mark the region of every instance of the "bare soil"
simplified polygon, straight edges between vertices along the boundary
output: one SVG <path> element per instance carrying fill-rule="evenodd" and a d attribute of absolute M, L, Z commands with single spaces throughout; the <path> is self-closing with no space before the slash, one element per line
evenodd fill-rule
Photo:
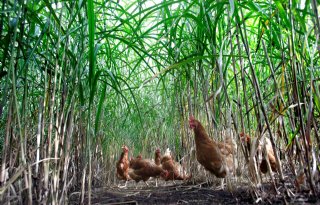
<path fill-rule="evenodd" d="M 313 197 L 310 196 L 309 192 L 296 194 L 290 198 L 285 196 L 284 191 L 279 188 L 279 193 L 281 194 L 276 195 L 269 183 L 265 185 L 259 190 L 264 193 L 263 198 L 255 199 L 254 194 L 247 186 L 233 187 L 232 191 L 229 191 L 225 186 L 224 189 L 218 188 L 216 184 L 205 182 L 196 184 L 189 182 L 167 182 L 159 181 L 157 188 L 155 185 L 155 181 L 148 181 L 149 186 L 141 182 L 137 185 L 133 182 L 128 182 L 127 187 L 123 188 L 117 187 L 119 186 L 94 188 L 92 196 L 92 204 L 174 204 L 257 204 L 320 204 L 319 198 Z M 71 194 L 70 199 L 70 204 L 80 204 L 80 196 L 76 194 Z M 88 200 L 86 196 L 83 204 L 87 204 Z"/>

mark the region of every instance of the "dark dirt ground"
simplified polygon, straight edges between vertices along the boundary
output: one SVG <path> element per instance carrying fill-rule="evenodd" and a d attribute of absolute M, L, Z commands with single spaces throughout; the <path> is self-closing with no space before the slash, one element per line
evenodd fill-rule
<path fill-rule="evenodd" d="M 284 198 L 284 194 L 277 195 L 273 194 L 272 188 L 270 185 L 266 185 L 261 189 L 265 198 L 262 200 L 253 199 L 253 195 L 247 186 L 235 187 L 231 193 L 225 186 L 224 190 L 216 188 L 218 184 L 206 183 L 208 182 L 194 184 L 190 182 L 168 182 L 166 183 L 161 181 L 158 183 L 158 187 L 155 187 L 155 181 L 148 181 L 149 186 L 141 182 L 137 185 L 133 182 L 128 182 L 127 188 L 120 188 L 116 186 L 95 188 L 92 195 L 92 204 L 98 205 L 103 204 L 256 204 L 258 201 L 258 204 L 320 204 L 320 200 L 314 197 L 310 197 L 308 193 L 303 193 L 295 194 L 294 197 L 288 198 Z M 70 199 L 70 204 L 79 204 L 80 194 L 71 194 Z M 86 197 L 83 204 L 87 204 L 87 199 Z M 279 192 L 281 193 L 281 188 L 279 188 Z"/>

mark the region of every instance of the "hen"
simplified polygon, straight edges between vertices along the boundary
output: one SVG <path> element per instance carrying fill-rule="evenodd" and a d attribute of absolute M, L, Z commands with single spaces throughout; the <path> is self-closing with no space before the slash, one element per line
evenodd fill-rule
<path fill-rule="evenodd" d="M 125 188 L 127 184 L 128 179 L 129 180 L 130 180 L 129 173 L 128 175 L 129 167 L 128 152 L 129 150 L 127 146 L 123 145 L 122 148 L 123 152 L 122 152 L 119 160 L 116 165 L 117 171 L 117 178 L 121 180 L 125 180 L 126 182 L 124 186 Z"/>
<path fill-rule="evenodd" d="M 158 149 L 156 149 L 155 154 L 155 158 L 154 161 L 155 159 L 155 164 L 158 166 L 162 165 L 161 164 L 161 153 L 159 147 Z"/>
<path fill-rule="evenodd" d="M 266 148 L 266 155 L 268 158 L 271 168 L 272 171 L 275 172 L 277 171 L 277 168 L 275 156 L 273 150 L 270 139 L 266 137 L 264 137 L 264 141 L 259 143 L 257 150 L 260 151 L 265 144 Z M 251 140 L 250 136 L 241 132 L 240 135 L 242 141 L 246 143 L 246 147 L 249 153 L 251 153 Z M 267 160 L 264 156 L 260 164 L 260 171 L 265 174 L 266 173 L 268 172 Z"/>
<path fill-rule="evenodd" d="M 156 177 L 161 176 L 162 178 L 166 178 L 168 174 L 169 173 L 149 160 L 145 159 L 137 158 L 135 158 L 130 160 L 130 165 L 129 172 L 128 172 L 131 179 L 135 180 L 137 182 L 141 181 L 141 180 L 145 182 L 151 177 Z"/>
<path fill-rule="evenodd" d="M 164 156 L 161 161 L 162 168 L 168 171 L 168 175 L 165 179 L 166 181 L 171 180 L 189 180 L 192 176 L 191 174 L 186 176 L 181 166 L 173 160 L 171 156 Z"/>
<path fill-rule="evenodd" d="M 195 137 L 196 151 L 196 156 L 198 161 L 205 169 L 209 171 L 217 177 L 220 178 L 224 178 L 228 174 L 234 171 L 233 158 L 233 148 L 234 150 L 233 144 L 231 138 L 229 138 L 224 142 L 215 142 L 214 140 L 210 139 L 204 128 L 201 123 L 192 116 L 190 116 L 189 120 L 189 124 L 190 128 L 194 130 Z"/>
<path fill-rule="evenodd" d="M 277 172 L 277 166 L 275 157 L 272 146 L 271 142 L 269 138 L 265 138 L 265 143 L 264 141 L 266 148 L 266 154 L 268 158 L 271 168 L 271 169 L 273 172 Z M 265 157 L 263 157 L 263 158 L 260 165 L 260 169 L 262 173 L 267 173 L 268 171 L 267 161 Z"/>
<path fill-rule="evenodd" d="M 161 153 L 159 148 L 157 148 L 155 152 L 155 157 L 154 161 L 157 166 L 161 166 Z M 158 185 L 158 178 L 159 177 L 155 178 L 156 182 L 156 188 Z"/>
<path fill-rule="evenodd" d="M 166 181 L 171 180 L 187 180 L 191 178 L 191 173 L 188 177 L 184 172 L 183 167 L 178 163 L 174 161 L 171 155 L 169 148 L 166 151 L 165 155 L 162 158 L 161 156 L 160 149 L 157 149 L 155 153 L 155 162 L 157 165 L 162 167 L 163 169 L 168 171 L 168 176 L 165 178 L 164 178 Z"/>

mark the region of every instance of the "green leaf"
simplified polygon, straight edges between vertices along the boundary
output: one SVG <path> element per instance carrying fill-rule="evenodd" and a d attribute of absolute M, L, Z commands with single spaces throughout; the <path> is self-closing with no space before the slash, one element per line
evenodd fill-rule
<path fill-rule="evenodd" d="M 96 92 L 97 85 L 101 72 L 101 70 L 99 70 L 95 75 L 93 79 L 92 84 L 90 91 L 90 97 L 89 102 L 92 103 Z"/>
<path fill-rule="evenodd" d="M 95 134 L 96 136 L 99 128 L 100 122 L 100 121 L 102 110 L 105 100 L 106 93 L 107 83 L 103 83 L 103 87 L 102 88 L 100 97 L 97 111 L 95 122 Z"/>
<path fill-rule="evenodd" d="M 320 99 L 318 91 L 314 91 L 316 92 L 313 92 L 313 96 L 315 104 L 315 108 L 319 111 L 317 112 L 320 112 Z"/>
<path fill-rule="evenodd" d="M 286 149 L 288 149 L 289 145 L 290 147 L 295 137 L 298 133 L 300 129 L 300 125 L 297 127 L 296 127 L 295 131 L 290 133 L 289 136 L 288 144 L 287 145 Z"/>
<path fill-rule="evenodd" d="M 285 22 L 285 26 L 288 26 L 286 27 L 291 28 L 291 25 L 287 15 L 287 13 L 284 8 L 281 1 L 277 0 L 275 2 L 275 3 L 279 11 L 280 16 L 283 21 Z"/>
<path fill-rule="evenodd" d="M 89 85 L 91 90 L 90 101 L 91 104 L 93 99 L 91 95 L 95 92 L 92 91 L 93 86 L 93 82 L 95 75 L 95 63 L 96 59 L 94 53 L 95 55 L 95 49 L 94 51 L 95 46 L 94 42 L 95 30 L 95 22 L 94 9 L 94 5 L 93 0 L 89 0 L 87 1 L 88 7 L 88 17 L 89 35 Z"/>

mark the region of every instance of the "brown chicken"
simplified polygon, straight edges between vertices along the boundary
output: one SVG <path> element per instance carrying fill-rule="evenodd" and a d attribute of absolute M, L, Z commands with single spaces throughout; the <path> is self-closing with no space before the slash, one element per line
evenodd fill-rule
<path fill-rule="evenodd" d="M 277 172 L 277 166 L 275 157 L 272 146 L 271 142 L 269 138 L 265 138 L 266 152 L 271 168 L 271 169 L 273 172 Z M 267 161 L 265 157 L 263 157 L 263 158 L 260 165 L 260 169 L 262 173 L 267 173 L 268 171 Z"/>
<path fill-rule="evenodd" d="M 166 181 L 171 180 L 187 180 L 191 178 L 192 177 L 191 173 L 189 176 L 185 176 L 187 175 L 181 173 L 184 173 L 182 167 L 179 163 L 175 162 L 170 155 L 164 155 L 161 160 L 161 164 L 163 169 L 168 171 L 168 174 L 166 178 L 164 178 Z"/>
<path fill-rule="evenodd" d="M 270 139 L 266 137 L 263 139 L 265 139 L 264 143 L 259 143 L 257 150 L 260 152 L 265 142 L 266 148 L 266 154 L 268 158 L 271 168 L 272 171 L 275 172 L 277 171 L 277 168 L 275 156 L 273 150 Z M 250 136 L 241 132 L 240 135 L 242 141 L 246 143 L 245 147 L 246 147 L 249 153 L 251 153 L 251 140 Z M 266 173 L 268 172 L 267 160 L 264 156 L 260 164 L 260 171 L 265 174 Z"/>
<path fill-rule="evenodd" d="M 157 148 L 155 152 L 155 156 L 154 161 L 157 166 L 161 166 L 161 153 L 159 148 Z M 156 188 L 158 185 L 158 177 L 155 178 L 156 184 Z"/>
<path fill-rule="evenodd" d="M 251 146 L 250 140 L 250 136 L 246 134 L 243 132 L 241 132 L 240 135 L 241 141 L 245 143 L 244 145 L 245 145 L 246 150 L 248 153 L 249 154 L 250 154 Z"/>
<path fill-rule="evenodd" d="M 137 158 L 135 158 L 130 160 L 130 165 L 129 172 L 128 172 L 131 179 L 135 180 L 137 182 L 141 181 L 141 180 L 145 182 L 151 177 L 157 177 L 159 176 L 165 179 L 167 177 L 168 173 L 169 172 L 165 170 L 158 166 L 154 163 L 149 160 L 145 159 Z"/>
<path fill-rule="evenodd" d="M 228 139 L 224 142 L 216 142 L 209 138 L 209 137 L 201 123 L 192 116 L 190 116 L 189 120 L 189 124 L 190 128 L 194 130 L 196 147 L 196 154 L 198 162 L 203 165 L 205 169 L 209 171 L 217 177 L 220 178 L 224 178 L 228 174 L 234 171 L 233 158 L 233 152 L 234 146 L 233 148 L 232 138 Z"/>
<path fill-rule="evenodd" d="M 178 163 L 174 161 L 171 155 L 171 153 L 169 147 L 166 151 L 165 155 L 162 157 L 161 158 L 161 153 L 159 147 L 155 152 L 155 164 L 162 167 L 163 169 L 168 171 L 168 175 L 165 179 L 166 181 L 171 180 L 187 180 L 191 178 L 191 175 L 187 176 L 185 174 L 181 174 L 185 172 L 183 172 L 183 167 Z"/>
<path fill-rule="evenodd" d="M 123 152 L 122 152 L 119 160 L 116 165 L 117 171 L 117 178 L 121 180 L 125 180 L 127 184 L 128 179 L 129 180 L 130 180 L 129 173 L 128 175 L 129 167 L 128 152 L 129 150 L 127 146 L 123 145 L 122 148 Z M 125 185 L 126 187 L 126 184 Z"/>
<path fill-rule="evenodd" d="M 159 147 L 157 150 L 156 148 L 155 155 L 155 164 L 158 166 L 162 165 L 161 164 L 161 153 Z"/>

